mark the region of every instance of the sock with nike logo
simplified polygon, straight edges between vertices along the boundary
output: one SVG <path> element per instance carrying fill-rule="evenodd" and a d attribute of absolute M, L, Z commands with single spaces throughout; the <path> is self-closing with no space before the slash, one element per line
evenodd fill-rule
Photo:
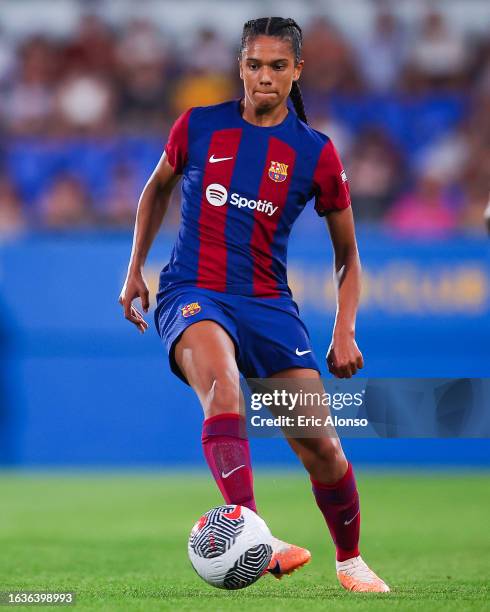
<path fill-rule="evenodd" d="M 333 484 L 324 484 L 311 478 L 313 492 L 318 506 L 324 516 L 337 550 L 336 555 L 337 561 L 344 561 L 359 555 L 360 512 L 358 492 L 352 466 L 349 462 L 347 471 L 341 479 Z"/>
<path fill-rule="evenodd" d="M 253 478 L 250 455 L 249 444 L 246 433 L 245 419 L 237 413 L 225 413 L 208 418 L 203 422 L 202 437 L 203 450 L 206 460 L 216 482 L 227 504 L 237 504 L 242 505 L 256 512 L 256 507 L 253 490 Z"/>

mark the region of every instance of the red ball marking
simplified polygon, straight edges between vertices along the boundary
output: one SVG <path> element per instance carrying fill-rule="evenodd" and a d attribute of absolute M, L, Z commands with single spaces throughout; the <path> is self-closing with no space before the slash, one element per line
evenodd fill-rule
<path fill-rule="evenodd" d="M 200 530 L 204 527 L 207 522 L 207 517 L 208 516 L 204 515 L 202 516 L 201 516 L 198 522 L 197 528 Z"/>
<path fill-rule="evenodd" d="M 240 518 L 241 514 L 241 506 L 237 505 L 233 511 L 228 513 L 224 513 L 223 516 L 229 519 L 235 520 Z"/>

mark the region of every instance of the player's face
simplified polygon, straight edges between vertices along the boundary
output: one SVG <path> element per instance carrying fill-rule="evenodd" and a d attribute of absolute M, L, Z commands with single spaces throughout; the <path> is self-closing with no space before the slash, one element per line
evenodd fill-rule
<path fill-rule="evenodd" d="M 258 112 L 267 112 L 282 104 L 285 106 L 293 81 L 299 78 L 303 65 L 303 60 L 296 64 L 290 40 L 283 40 L 276 37 L 261 35 L 250 39 L 239 60 L 240 68 L 240 77 L 244 82 L 245 96 Z"/>

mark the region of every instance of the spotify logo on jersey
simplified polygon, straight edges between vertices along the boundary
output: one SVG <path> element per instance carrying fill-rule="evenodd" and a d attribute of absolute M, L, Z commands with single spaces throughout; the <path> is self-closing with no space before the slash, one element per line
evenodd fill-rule
<path fill-rule="evenodd" d="M 229 204 L 236 207 L 240 210 L 244 208 L 266 214 L 267 216 L 271 216 L 275 214 L 279 207 L 274 205 L 272 202 L 266 200 L 258 199 L 258 200 L 246 198 L 235 192 L 230 195 Z M 220 184 L 216 183 L 212 183 L 206 189 L 206 198 L 209 204 L 216 207 L 220 207 L 227 203 L 228 197 L 228 192 L 226 188 Z"/>
<path fill-rule="evenodd" d="M 219 207 L 224 205 L 227 201 L 228 195 L 226 188 L 221 185 L 217 183 L 213 183 L 208 186 L 206 190 L 206 199 L 211 205 Z"/>

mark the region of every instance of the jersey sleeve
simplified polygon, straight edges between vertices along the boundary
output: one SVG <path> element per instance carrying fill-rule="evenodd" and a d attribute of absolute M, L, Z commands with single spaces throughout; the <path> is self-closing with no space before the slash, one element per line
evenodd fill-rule
<path fill-rule="evenodd" d="M 165 149 L 168 161 L 174 170 L 175 174 L 182 174 L 184 168 L 187 162 L 188 156 L 188 130 L 189 120 L 192 109 L 190 109 L 179 116 L 171 128 Z"/>
<path fill-rule="evenodd" d="M 320 154 L 313 178 L 313 189 L 315 197 L 315 210 L 319 216 L 324 216 L 329 212 L 346 208 L 351 204 L 349 187 L 347 177 L 342 165 L 339 155 L 332 142 L 330 140 L 325 143 Z"/>

